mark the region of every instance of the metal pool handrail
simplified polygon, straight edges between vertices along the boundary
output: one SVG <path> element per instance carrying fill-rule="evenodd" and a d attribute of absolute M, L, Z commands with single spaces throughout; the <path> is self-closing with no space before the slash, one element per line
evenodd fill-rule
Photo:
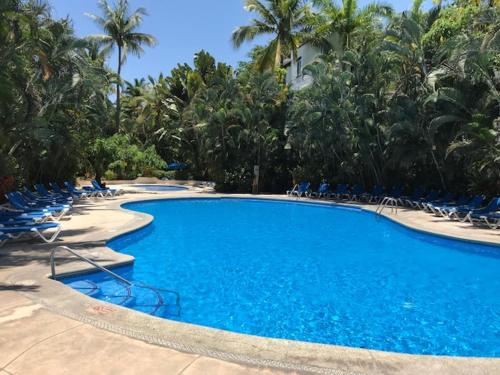
<path fill-rule="evenodd" d="M 55 254 L 58 249 L 66 250 L 67 251 L 79 258 L 79 259 L 88 263 L 94 267 L 106 273 L 120 281 L 130 286 L 133 284 L 124 278 L 109 270 L 101 266 L 95 262 L 90 259 L 83 256 L 77 253 L 69 247 L 65 246 L 60 246 L 52 249 L 50 257 L 50 262 L 52 277 L 55 281 L 56 277 L 55 262 Z"/>
<path fill-rule="evenodd" d="M 391 212 L 392 214 L 395 210 L 396 215 L 398 212 L 398 199 L 396 198 L 386 196 L 383 199 L 380 203 L 376 210 L 376 214 L 381 215 L 383 210 L 387 207 L 391 207 Z"/>

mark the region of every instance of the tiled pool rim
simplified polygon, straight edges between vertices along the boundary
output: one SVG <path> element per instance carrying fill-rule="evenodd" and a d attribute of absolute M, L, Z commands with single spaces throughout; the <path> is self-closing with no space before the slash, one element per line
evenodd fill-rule
<path fill-rule="evenodd" d="M 474 362 L 477 358 L 426 356 L 386 352 L 371 350 L 266 338 L 230 332 L 157 318 L 118 306 L 112 305 L 124 319 L 106 319 L 106 316 L 89 315 L 84 307 L 94 303 L 107 304 L 82 295 L 61 283 L 46 279 L 55 289 L 64 289 L 64 294 L 72 297 L 70 303 L 52 304 L 49 298 L 33 298 L 54 312 L 103 329 L 154 344 L 185 352 L 195 353 L 233 362 L 291 370 L 319 373 L 350 374 L 365 373 L 356 371 L 332 369 L 328 367 L 329 360 L 337 359 L 347 357 L 351 360 L 363 362 L 386 360 L 402 363 L 420 359 L 425 362 L 433 358 L 461 362 Z M 110 206 L 118 207 L 135 217 L 134 221 L 110 234 L 103 240 L 107 242 L 120 236 L 142 228 L 151 223 L 154 217 L 121 207 L 129 203 L 154 200 L 215 198 L 289 200 L 291 198 L 271 196 L 264 197 L 260 196 L 208 195 L 191 194 L 174 197 L 161 196 L 130 198 L 121 202 L 113 202 Z M 456 239 L 456 237 L 421 229 L 400 221 L 392 216 L 384 215 L 388 219 L 413 230 Z M 83 266 L 74 271 L 68 272 L 62 271 L 60 276 L 93 271 L 87 267 Z M 131 263 L 131 259 L 125 260 L 121 259 L 106 266 L 111 267 Z M 305 200 L 301 203 L 328 205 L 337 204 L 332 202 L 313 202 Z M 500 247 L 499 243 L 475 240 L 471 242 L 478 242 Z M 485 361 L 497 361 L 500 369 L 500 358 L 478 358 Z M 246 347 L 256 349 L 246 351 Z M 353 205 L 344 205 L 352 209 Z M 354 205 L 357 209 L 365 209 Z M 471 239 L 459 238 L 466 241 Z M 92 235 L 88 235 L 90 241 Z"/>

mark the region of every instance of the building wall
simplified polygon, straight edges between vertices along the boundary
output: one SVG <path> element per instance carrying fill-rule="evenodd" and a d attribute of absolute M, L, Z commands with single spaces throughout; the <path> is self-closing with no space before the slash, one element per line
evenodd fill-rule
<path fill-rule="evenodd" d="M 312 83 L 312 79 L 310 76 L 302 74 L 302 69 L 307 65 L 314 61 L 316 57 L 320 54 L 320 50 L 317 48 L 309 44 L 305 44 L 300 46 L 298 50 L 298 58 L 294 61 L 288 61 L 286 80 L 287 84 L 290 84 L 293 90 L 298 90 L 302 88 L 306 87 Z M 300 71 L 298 71 L 298 64 L 302 65 Z M 299 59 L 302 59 L 300 64 Z"/>

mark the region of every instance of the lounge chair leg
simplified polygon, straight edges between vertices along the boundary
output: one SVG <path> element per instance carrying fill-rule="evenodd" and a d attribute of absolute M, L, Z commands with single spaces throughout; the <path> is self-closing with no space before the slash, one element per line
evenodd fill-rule
<path fill-rule="evenodd" d="M 461 218 L 457 215 L 455 214 L 458 220 L 463 223 L 463 222 L 470 221 L 471 224 L 474 224 L 471 216 L 471 215 L 470 211 L 467 215 L 462 218 Z"/>
<path fill-rule="evenodd" d="M 56 220 L 54 216 L 52 215 L 54 214 L 50 214 L 50 215 L 46 217 L 46 221 L 56 222 Z"/>
<path fill-rule="evenodd" d="M 66 214 L 69 210 L 65 208 L 65 209 L 62 210 L 58 216 L 54 218 L 56 222 L 57 221 L 60 221 L 62 217 L 66 215 Z"/>
<path fill-rule="evenodd" d="M 490 222 L 487 217 L 481 217 L 481 218 L 484 222 L 490 229 L 494 229 L 494 230 L 500 227 L 500 219 L 497 220 L 493 222 Z"/>
<path fill-rule="evenodd" d="M 49 243 L 51 243 L 56 239 L 60 232 L 62 228 L 59 226 L 50 238 L 45 237 L 37 228 L 32 228 L 32 231 L 41 238 L 44 242 Z"/>

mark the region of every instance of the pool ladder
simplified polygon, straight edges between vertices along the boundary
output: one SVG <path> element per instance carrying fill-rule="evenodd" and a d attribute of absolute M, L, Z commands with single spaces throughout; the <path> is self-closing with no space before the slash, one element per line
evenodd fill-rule
<path fill-rule="evenodd" d="M 144 288 L 149 289 L 156 293 L 158 296 L 159 302 L 157 308 L 163 303 L 162 298 L 160 292 L 170 293 L 174 295 L 176 300 L 175 304 L 177 307 L 177 315 L 175 316 L 180 316 L 181 312 L 180 294 L 177 291 L 156 288 L 143 283 L 135 284 L 126 279 L 121 276 L 98 264 L 92 260 L 78 253 L 74 250 L 66 246 L 59 246 L 52 249 L 50 257 L 50 263 L 52 279 L 56 280 L 56 273 L 55 254 L 58 249 L 67 251 L 81 260 L 91 265 L 101 271 L 104 272 L 119 281 L 125 284 L 128 290 L 132 287 Z"/>
<path fill-rule="evenodd" d="M 387 196 L 382 199 L 382 200 L 379 204 L 375 212 L 380 216 L 385 208 L 389 208 L 391 209 L 391 213 L 393 213 L 397 214 L 398 212 L 398 206 L 399 206 L 397 198 Z"/>
<path fill-rule="evenodd" d="M 53 248 L 51 252 L 50 259 L 50 263 L 51 269 L 52 279 L 56 280 L 55 258 L 55 254 L 58 249 L 65 250 L 75 256 L 81 260 L 106 273 L 116 279 L 130 286 L 133 284 L 124 278 L 109 270 L 86 257 L 77 253 L 77 252 L 66 246 L 58 246 L 60 247 Z"/>

